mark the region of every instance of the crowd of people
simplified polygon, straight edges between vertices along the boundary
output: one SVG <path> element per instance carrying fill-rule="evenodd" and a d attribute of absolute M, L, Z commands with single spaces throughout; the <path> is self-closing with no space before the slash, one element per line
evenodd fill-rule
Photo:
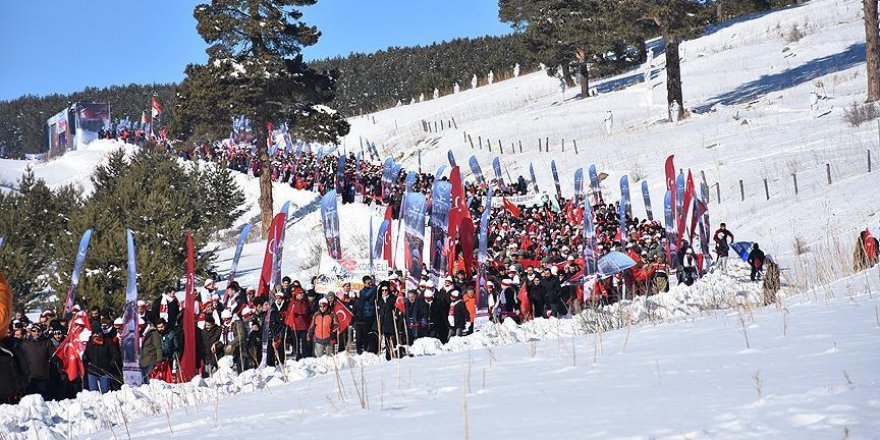
<path fill-rule="evenodd" d="M 672 273 L 679 283 L 691 284 L 708 270 L 710 256 L 683 240 L 674 253 L 668 255 L 666 230 L 659 221 L 639 219 L 626 212 L 621 226 L 620 206 L 595 194 L 592 205 L 595 244 L 584 242 L 584 196 L 568 199 L 542 194 L 516 206 L 505 199 L 534 193 L 522 175 L 514 181 L 467 181 L 464 186 L 471 218 L 480 218 L 489 185 L 504 203 L 492 207 L 487 235 L 488 253 L 481 293 L 477 287 L 477 267 L 458 258 L 450 275 L 424 273 L 416 288 L 406 289 L 404 271 L 395 269 L 388 273 L 362 277 L 353 287 L 351 279 L 328 289 L 314 278 L 305 283 L 285 277 L 270 295 L 258 296 L 255 289 L 231 280 L 222 290 L 209 278 L 194 300 L 195 340 L 187 340 L 182 330 L 187 312 L 182 293 L 171 287 L 147 301 L 138 302 L 138 323 L 141 346 L 140 366 L 145 380 L 156 379 L 172 382 L 180 378 L 181 359 L 188 344 L 194 344 L 199 375 L 211 375 L 222 357 L 229 356 L 236 370 L 283 364 L 287 358 L 319 357 L 343 351 L 376 353 L 390 359 L 406 355 L 415 340 L 429 336 L 445 344 L 452 337 L 470 334 L 479 315 L 496 322 L 512 319 L 519 323 L 540 317 L 562 317 L 593 307 L 640 295 L 651 295 L 668 289 Z M 31 379 L 23 393 L 38 393 L 47 399 L 71 398 L 82 389 L 103 392 L 119 388 L 123 381 L 119 332 L 123 324 L 119 312 L 94 307 L 84 312 L 77 307 L 62 317 L 49 310 L 41 312 L 38 322 L 30 322 L 20 310 L 5 327 L 23 354 L 10 371 L 27 372 Z M 402 172 L 383 190 L 383 166 L 349 156 L 341 180 L 337 182 L 338 157 L 307 154 L 292 158 L 280 153 L 272 163 L 273 180 L 321 193 L 337 188 L 344 203 L 360 202 L 398 208 L 407 188 L 406 173 Z M 595 250 L 595 259 L 611 251 L 624 252 L 636 266 L 608 277 L 585 277 L 585 245 Z M 204 149 L 189 153 L 189 158 L 221 160 L 235 170 L 255 174 L 260 172 L 246 151 Z M 735 236 L 722 224 L 712 236 L 717 270 L 727 271 L 727 257 Z M 430 196 L 435 178 L 448 178 L 417 172 L 409 187 Z M 756 243 L 748 259 L 754 280 L 760 278 L 765 260 Z M 81 349 L 71 358 L 65 344 L 75 337 Z"/>

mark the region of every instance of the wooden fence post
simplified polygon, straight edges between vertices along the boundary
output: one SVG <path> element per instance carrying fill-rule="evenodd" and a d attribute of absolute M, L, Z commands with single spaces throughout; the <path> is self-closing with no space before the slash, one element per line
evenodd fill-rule
<path fill-rule="evenodd" d="M 565 139 L 563 138 L 561 142 L 561 146 L 563 154 L 565 151 Z"/>
<path fill-rule="evenodd" d="M 442 119 L 440 122 L 440 129 L 443 130 L 444 130 L 444 122 Z"/>
<path fill-rule="evenodd" d="M 574 149 L 577 156 L 578 153 L 579 155 L 578 150 L 576 140 L 573 140 Z"/>
<path fill-rule="evenodd" d="M 826 163 L 826 172 L 828 185 L 831 185 L 832 183 L 832 178 L 831 173 L 830 164 Z"/>
<path fill-rule="evenodd" d="M 718 204 L 720 205 L 722 201 L 721 198 L 720 186 L 720 182 L 717 182 L 716 184 L 717 198 Z"/>
<path fill-rule="evenodd" d="M 522 142 L 521 140 L 517 141 L 519 142 L 519 145 L 520 153 L 524 152 L 523 151 Z"/>
<path fill-rule="evenodd" d="M 549 154 L 549 137 L 546 137 L 545 140 L 545 149 Z"/>
<path fill-rule="evenodd" d="M 480 149 L 482 150 L 482 143 L 481 136 L 478 136 L 478 144 Z"/>
<path fill-rule="evenodd" d="M 452 123 L 455 128 L 456 130 L 457 128 L 457 124 L 454 118 L 455 117 L 451 117 L 451 119 Z"/>
<path fill-rule="evenodd" d="M 539 150 L 539 152 L 542 152 L 541 141 L 540 137 L 539 140 L 538 144 Z"/>
<path fill-rule="evenodd" d="M 468 133 L 467 138 L 469 143 L 472 150 L 474 149 L 474 145 L 472 139 L 472 138 Z"/>
<path fill-rule="evenodd" d="M 502 142 L 499 138 L 498 142 L 500 154 L 503 155 L 503 149 Z"/>
<path fill-rule="evenodd" d="M 763 181 L 764 183 L 766 200 L 768 200 L 770 199 L 769 192 L 768 182 L 766 178 L 764 178 Z"/>
<path fill-rule="evenodd" d="M 492 146 L 491 142 L 487 137 L 487 144 L 489 152 L 492 152 Z"/>
<path fill-rule="evenodd" d="M 434 132 L 438 132 L 438 124 L 436 120 L 434 122 Z"/>
<path fill-rule="evenodd" d="M 798 190 L 797 177 L 796 173 L 792 173 L 793 181 L 794 185 L 795 195 L 798 195 Z"/>
<path fill-rule="evenodd" d="M 870 173 L 872 170 L 871 155 L 871 151 L 869 150 L 871 149 L 867 150 L 867 154 L 868 172 Z M 880 122 L 879 120 L 878 122 Z"/>
<path fill-rule="evenodd" d="M 741 192 L 741 201 L 743 201 L 745 200 L 744 187 L 743 180 L 739 180 L 739 184 Z"/>

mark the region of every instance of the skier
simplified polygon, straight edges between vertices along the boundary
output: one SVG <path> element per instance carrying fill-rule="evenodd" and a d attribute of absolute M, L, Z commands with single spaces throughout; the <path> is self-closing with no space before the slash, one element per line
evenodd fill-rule
<path fill-rule="evenodd" d="M 725 275 L 727 272 L 727 266 L 730 247 L 734 240 L 734 236 L 726 227 L 726 223 L 721 223 L 719 229 L 713 234 L 713 238 L 716 244 L 716 252 L 718 259 L 718 267 Z"/>
<path fill-rule="evenodd" d="M 607 110 L 606 115 L 604 121 L 605 125 L 605 129 L 606 135 L 610 135 L 613 129 L 613 114 L 611 110 Z"/>
<path fill-rule="evenodd" d="M 747 261 L 750 266 L 751 270 L 750 278 L 752 282 L 753 281 L 759 280 L 762 273 L 765 259 L 765 254 L 759 248 L 758 243 L 754 243 L 751 251 L 748 257 Z"/>
<path fill-rule="evenodd" d="M 810 92 L 810 105 L 811 117 L 814 119 L 818 118 L 819 112 L 819 98 L 817 93 L 815 90 Z"/>

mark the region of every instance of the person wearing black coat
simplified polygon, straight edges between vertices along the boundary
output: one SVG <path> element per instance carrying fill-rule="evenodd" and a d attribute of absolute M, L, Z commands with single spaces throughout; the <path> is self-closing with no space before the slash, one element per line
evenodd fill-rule
<path fill-rule="evenodd" d="M 386 345 L 386 359 L 392 359 L 392 353 L 397 352 L 399 357 L 399 346 L 402 342 L 400 329 L 403 323 L 403 319 L 395 305 L 397 298 L 391 291 L 390 285 L 384 281 L 380 286 L 376 306 L 376 314 L 378 318 L 380 330 Z"/>
<path fill-rule="evenodd" d="M 441 298 L 436 298 L 433 290 L 425 290 L 424 299 L 427 309 L 428 323 L 427 336 L 438 339 L 444 344 L 448 342 L 449 336 L 449 319 L 450 303 Z"/>
<path fill-rule="evenodd" d="M 202 355 L 205 367 L 204 370 L 205 377 L 209 377 L 217 368 L 217 360 L 224 355 L 223 347 L 220 342 L 221 334 L 221 328 L 215 324 L 213 316 L 206 316 L 204 327 L 199 334 L 201 341 Z"/>
<path fill-rule="evenodd" d="M 454 336 L 463 336 L 466 328 L 470 322 L 470 314 L 465 303 L 461 300 L 460 295 L 456 290 L 451 293 L 452 302 L 451 305 L 451 312 L 452 330 Z"/>
<path fill-rule="evenodd" d="M 117 380 L 121 378 L 113 378 L 112 372 L 116 370 L 116 365 L 119 355 L 119 350 L 111 340 L 107 339 L 100 332 L 92 334 L 83 353 L 83 363 L 87 374 L 89 391 L 99 391 L 102 395 L 110 390 L 110 379 Z"/>
<path fill-rule="evenodd" d="M 405 310 L 404 314 L 407 339 L 406 343 L 411 344 L 417 339 L 425 335 L 428 325 L 428 317 L 429 313 L 427 305 L 418 295 L 417 290 L 410 290 L 404 303 Z"/>
<path fill-rule="evenodd" d="M 543 294 L 545 306 L 549 309 L 551 315 L 558 318 L 561 311 L 560 303 L 561 295 L 561 284 L 557 276 L 553 275 L 550 269 L 544 268 L 543 278 L 540 282 L 541 290 Z"/>
<path fill-rule="evenodd" d="M 760 274 L 762 273 L 765 260 L 765 254 L 759 248 L 758 243 L 754 243 L 751 251 L 748 257 L 747 261 L 751 269 L 751 276 L 750 274 L 751 281 L 755 281 L 760 278 Z"/>
<path fill-rule="evenodd" d="M 534 310 L 533 316 L 536 318 L 540 317 L 542 318 L 546 317 L 545 311 L 544 292 L 540 277 L 536 275 L 532 279 L 528 281 L 527 290 L 528 296 Z"/>
<path fill-rule="evenodd" d="M 373 285 L 372 277 L 366 276 L 363 279 L 364 288 L 363 286 L 354 302 L 354 321 L 356 345 L 357 352 L 361 354 L 364 350 L 377 354 L 378 352 L 379 342 L 377 330 L 376 303 L 377 289 Z"/>
<path fill-rule="evenodd" d="M 26 394 L 40 394 L 46 400 L 52 398 L 49 387 L 50 371 L 50 361 L 53 355 L 55 348 L 51 341 L 43 336 L 39 325 L 32 324 L 28 331 L 28 337 L 21 341 L 20 347 L 30 365 L 31 379 L 27 389 Z"/>

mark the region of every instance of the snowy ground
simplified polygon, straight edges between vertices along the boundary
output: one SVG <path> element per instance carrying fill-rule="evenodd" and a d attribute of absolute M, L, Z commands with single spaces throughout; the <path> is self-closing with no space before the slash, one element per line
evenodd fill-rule
<path fill-rule="evenodd" d="M 872 189 L 880 186 L 876 122 L 853 128 L 844 122 L 842 108 L 865 99 L 864 30 L 857 0 L 814 0 L 806 5 L 721 26 L 705 37 L 684 43 L 682 71 L 686 104 L 693 117 L 678 124 L 664 123 L 665 77 L 662 52 L 656 58 L 651 92 L 635 72 L 596 83 L 600 96 L 578 101 L 570 90 L 561 96 L 557 82 L 540 72 L 447 97 L 352 119 L 353 129 L 342 148 L 356 151 L 361 137 L 378 143 L 380 151 L 416 168 L 416 151 L 422 149 L 422 168 L 432 170 L 445 162 L 449 148 L 462 165 L 474 153 L 488 174 L 501 139 L 503 167 L 515 178 L 534 163 L 541 189 L 552 188 L 549 159 L 557 160 L 564 193 L 570 194 L 573 171 L 594 163 L 610 176 L 602 188 L 615 199 L 619 177 L 629 173 L 631 184 L 649 181 L 655 213 L 661 212 L 664 158 L 675 153 L 677 167 L 704 172 L 712 191 L 710 214 L 714 225 L 725 220 L 739 240 L 758 241 L 784 264 L 790 298 L 782 308 L 744 308 L 710 313 L 705 310 L 730 305 L 729 298 L 755 298 L 755 287 L 714 276 L 693 288 L 609 312 L 636 325 L 598 335 L 573 335 L 583 324 L 576 320 L 542 322 L 523 329 L 494 329 L 454 342 L 441 353 L 386 364 L 374 358 L 339 359 L 339 378 L 328 359 L 291 365 L 287 375 L 252 393 L 254 377 L 218 378 L 223 387 L 153 386 L 100 398 L 87 392 L 78 401 L 29 410 L 30 406 L 0 408 L 0 426 L 33 438 L 52 438 L 40 419 L 54 430 L 56 438 L 84 436 L 105 426 L 102 416 L 114 421 L 114 429 L 93 434 L 98 438 L 127 437 L 117 401 L 124 401 L 132 439 L 169 436 L 169 423 L 175 436 L 227 438 L 232 431 L 272 437 L 287 429 L 306 439 L 341 434 L 344 438 L 463 437 L 466 413 L 471 438 L 537 436 L 575 438 L 876 438 L 880 409 L 878 273 L 849 275 L 848 267 L 856 232 L 870 225 L 876 236 L 880 201 Z M 275 205 L 292 200 L 283 271 L 304 279 L 321 248 L 317 195 L 276 184 Z M 82 181 L 112 146 L 99 144 L 34 168 L 53 185 Z M 342 245 L 357 257 L 364 254 L 369 207 L 340 206 Z M 255 240 L 246 246 L 237 277 L 245 285 L 255 284 L 266 243 Z M 253 221 L 257 213 L 258 182 L 243 175 L 237 177 L 247 195 L 248 211 L 239 223 Z M 25 167 L 21 161 L 0 161 L 0 182 L 12 183 Z M 369 409 L 361 409 L 355 385 L 362 373 L 348 365 L 364 365 Z M 219 237 L 219 272 L 229 271 L 232 239 Z M 455 119 L 458 128 L 423 134 L 421 122 Z M 809 92 L 821 95 L 819 119 L 810 116 Z M 615 129 L 606 136 L 602 120 L 607 110 L 614 111 Z M 537 153 L 538 138 L 550 137 L 551 153 Z M 484 149 L 471 149 L 463 133 L 483 141 Z M 805 37 L 790 42 L 791 26 L 798 26 Z M 462 393 L 463 375 L 470 371 L 469 393 Z M 436 347 L 421 343 L 420 354 L 437 353 Z M 874 172 L 867 174 L 867 150 L 874 158 Z M 831 166 L 833 185 L 826 184 L 825 163 Z M 743 180 L 747 200 L 740 201 L 739 180 Z M 633 205 L 637 215 L 644 211 L 638 195 Z M 764 200 L 764 178 L 768 180 L 770 200 Z M 797 173 L 799 193 L 794 194 L 792 173 Z M 718 204 L 716 182 L 723 198 Z"/>
<path fill-rule="evenodd" d="M 514 326 L 487 327 L 471 337 L 455 338 L 445 348 L 428 339 L 416 345 L 416 357 L 387 363 L 371 355 L 289 361 L 283 372 L 247 373 L 237 377 L 226 368 L 211 379 L 173 387 L 160 383 L 110 394 L 84 393 L 75 401 L 45 403 L 33 398 L 0 412 L 0 424 L 11 438 L 227 438 L 235 433 L 273 437 L 284 431 L 296 433 L 297 438 L 325 438 L 329 429 L 340 438 L 408 438 L 415 433 L 426 439 L 462 438 L 466 429 L 473 438 L 521 438 L 534 436 L 552 438 L 874 438 L 880 423 L 875 416 L 880 407 L 880 354 L 876 349 L 880 336 L 877 268 L 765 308 L 749 306 L 745 300 L 733 300 L 741 305 L 721 310 L 707 310 L 711 296 L 754 299 L 754 288 L 720 275 L 692 289 L 675 290 L 657 301 L 687 312 L 667 321 L 641 316 L 616 332 L 588 333 L 580 320 L 539 320 L 518 328 Z M 733 277 L 746 276 L 740 266 Z"/>

